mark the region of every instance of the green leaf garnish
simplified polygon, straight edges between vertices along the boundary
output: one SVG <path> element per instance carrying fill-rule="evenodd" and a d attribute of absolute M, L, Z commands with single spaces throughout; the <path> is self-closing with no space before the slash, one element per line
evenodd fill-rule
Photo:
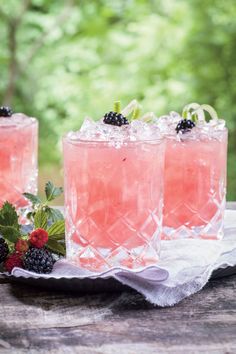
<path fill-rule="evenodd" d="M 26 197 L 24 198 L 27 198 L 30 202 L 31 200 L 32 205 L 34 206 L 34 205 L 42 203 L 41 199 L 37 196 L 30 193 L 26 193 L 28 192 L 22 194 Z"/>
<path fill-rule="evenodd" d="M 46 245 L 46 247 L 50 249 L 52 251 L 58 254 L 60 254 L 64 256 L 66 253 L 65 248 L 65 244 L 63 243 L 58 242 L 58 241 L 53 239 L 49 239 Z"/>
<path fill-rule="evenodd" d="M 45 211 L 47 212 L 48 218 L 51 222 L 55 222 L 59 220 L 64 220 L 64 216 L 63 215 L 59 209 L 52 208 L 47 206 L 46 208 L 45 206 Z"/>
<path fill-rule="evenodd" d="M 17 215 L 15 207 L 13 205 L 6 201 L 0 210 L 0 225 L 8 226 L 12 226 L 17 229 L 21 228 L 18 222 L 18 215 Z"/>
<path fill-rule="evenodd" d="M 0 232 L 4 239 L 12 243 L 15 243 L 20 236 L 20 231 L 16 228 L 12 226 L 0 225 Z"/>
<path fill-rule="evenodd" d="M 53 183 L 49 181 L 46 184 L 45 188 L 45 192 L 47 200 L 47 201 L 51 201 L 55 199 L 56 197 L 60 196 L 63 192 L 63 188 L 61 187 L 55 187 Z"/>
<path fill-rule="evenodd" d="M 47 217 L 47 213 L 42 209 L 40 209 L 35 213 L 34 218 L 34 226 L 36 230 L 38 228 L 47 229 L 48 221 Z"/>
<path fill-rule="evenodd" d="M 47 231 L 48 231 L 49 237 L 50 239 L 63 240 L 64 240 L 65 230 L 65 221 L 63 220 L 59 220 L 57 221 L 49 227 Z"/>

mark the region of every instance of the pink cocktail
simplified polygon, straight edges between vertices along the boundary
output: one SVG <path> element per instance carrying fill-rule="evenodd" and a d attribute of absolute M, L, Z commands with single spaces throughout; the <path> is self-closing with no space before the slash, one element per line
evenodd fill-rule
<path fill-rule="evenodd" d="M 21 194 L 25 192 L 37 193 L 37 178 L 38 174 L 37 165 L 38 137 L 38 123 L 36 119 L 28 117 L 22 114 L 14 114 L 8 117 L 0 116 L 0 207 L 6 200 L 15 205 L 17 209 L 26 207 L 28 203 L 26 199 Z"/>
<path fill-rule="evenodd" d="M 166 131 L 166 151 L 165 158 L 164 191 L 163 230 L 162 239 L 168 239 L 191 238 L 214 239 L 221 239 L 223 235 L 223 226 L 225 205 L 226 189 L 227 138 L 227 130 L 224 126 L 224 121 L 216 119 L 212 120 L 208 123 L 203 120 L 195 123 L 195 127 L 185 132 L 176 133 L 176 117 L 173 116 L 169 118 L 169 127 Z M 163 124 L 164 119 L 158 124 Z"/>
<path fill-rule="evenodd" d="M 66 227 L 67 259 L 89 269 L 98 270 L 106 269 L 115 266 L 122 266 L 130 268 L 137 268 L 156 263 L 159 256 L 162 210 L 162 197 L 164 150 L 164 143 L 160 136 L 152 140 L 143 140 L 130 132 L 133 128 L 132 124 L 128 127 L 117 127 L 107 126 L 100 122 L 87 124 L 94 128 L 94 134 L 87 140 L 86 135 L 87 131 L 67 134 L 63 141 L 64 149 L 65 197 Z M 130 137 L 135 140 L 131 141 Z"/>

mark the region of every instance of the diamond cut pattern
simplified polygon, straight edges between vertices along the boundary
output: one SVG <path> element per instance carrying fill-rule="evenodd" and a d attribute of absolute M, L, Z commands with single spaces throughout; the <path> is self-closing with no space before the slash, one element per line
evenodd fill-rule
<path fill-rule="evenodd" d="M 161 221 L 159 217 L 160 212 L 157 209 L 148 213 L 145 213 L 146 217 L 141 224 L 139 229 L 135 229 L 131 218 L 126 215 L 123 217 L 118 216 L 107 231 L 98 226 L 91 216 L 79 221 L 75 226 L 69 214 L 69 212 L 66 208 L 67 230 L 67 256 L 70 260 L 93 270 L 102 270 L 109 267 L 122 266 L 130 268 L 137 267 L 142 267 L 146 265 L 155 263 L 158 260 L 161 229 Z"/>
<path fill-rule="evenodd" d="M 173 239 L 192 238 L 215 239 L 221 239 L 223 236 L 223 224 L 225 205 L 225 196 L 219 204 L 218 200 L 211 195 L 209 197 L 208 203 L 200 208 L 199 210 L 193 210 L 193 208 L 185 203 L 186 204 L 179 204 L 177 207 L 170 211 L 168 215 L 169 221 L 171 218 L 171 227 L 164 221 L 163 228 L 162 239 Z M 187 214 L 188 222 L 182 223 L 178 216 L 180 213 L 186 216 Z"/>

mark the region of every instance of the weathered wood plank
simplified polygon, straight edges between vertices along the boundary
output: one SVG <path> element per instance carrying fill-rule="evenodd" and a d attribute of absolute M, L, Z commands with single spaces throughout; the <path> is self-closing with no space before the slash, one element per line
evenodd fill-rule
<path fill-rule="evenodd" d="M 11 347 L 24 350 L 28 348 L 49 350 L 56 349 L 65 351 L 70 348 L 78 349 L 93 353 L 143 353 L 144 347 L 146 352 L 182 352 L 204 352 L 207 347 L 208 352 L 234 352 L 236 348 L 236 296 L 236 276 L 209 283 L 203 291 L 185 300 L 180 304 L 172 308 L 160 309 L 149 304 L 139 295 L 135 293 L 126 293 L 109 295 L 105 294 L 82 297 L 37 291 L 22 285 L 13 286 L 4 283 L 0 288 L 1 307 L 0 318 L 0 327 L 1 339 Z"/>

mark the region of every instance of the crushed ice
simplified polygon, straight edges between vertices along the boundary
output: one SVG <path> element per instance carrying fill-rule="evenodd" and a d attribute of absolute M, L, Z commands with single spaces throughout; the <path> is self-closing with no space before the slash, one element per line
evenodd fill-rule
<path fill-rule="evenodd" d="M 120 146 L 123 142 L 134 141 L 143 141 L 160 139 L 161 137 L 159 128 L 156 124 L 152 124 L 139 120 L 134 120 L 128 125 L 124 125 L 120 127 L 107 124 L 103 123 L 103 120 L 94 121 L 90 118 L 85 118 L 79 131 L 75 132 L 70 132 L 68 135 L 69 138 L 73 140 L 96 141 L 103 141 L 114 142 L 114 146 Z"/>

